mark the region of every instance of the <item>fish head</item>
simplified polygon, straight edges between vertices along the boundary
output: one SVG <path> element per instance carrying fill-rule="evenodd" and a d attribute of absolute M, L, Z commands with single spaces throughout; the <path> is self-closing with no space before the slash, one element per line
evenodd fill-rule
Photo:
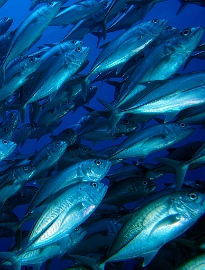
<path fill-rule="evenodd" d="M 7 29 L 10 27 L 13 22 L 13 19 L 10 17 L 5 17 L 1 20 L 3 20 L 3 22 Z"/>
<path fill-rule="evenodd" d="M 178 38 L 177 47 L 175 47 L 180 49 L 180 51 L 182 50 L 186 53 L 190 53 L 194 51 L 194 50 L 199 44 L 201 40 L 204 33 L 204 28 L 202 27 L 192 27 L 194 28 L 189 28 L 185 29 L 182 31 L 180 33 L 176 38 Z"/>
<path fill-rule="evenodd" d="M 65 58 L 67 63 L 71 63 L 69 62 L 75 63 L 82 64 L 88 55 L 90 50 L 91 49 L 87 47 L 83 47 L 79 46 L 77 47 L 73 50 L 70 52 L 65 54 Z"/>
<path fill-rule="evenodd" d="M 83 41 L 75 40 L 67 40 L 69 41 L 65 41 L 60 44 L 61 48 L 61 50 L 64 54 L 65 53 L 70 50 L 74 49 L 78 47 L 83 47 L 84 44 Z"/>
<path fill-rule="evenodd" d="M 61 6 L 61 2 L 57 2 L 57 1 L 55 2 L 49 2 L 46 4 L 41 6 L 37 9 L 37 13 L 38 11 L 39 16 L 48 17 L 52 17 L 54 18 L 60 10 Z"/>
<path fill-rule="evenodd" d="M 30 166 L 20 166 L 13 169 L 13 175 L 15 179 L 20 180 L 28 180 L 34 173 L 36 169 L 34 168 L 36 167 Z"/>
<path fill-rule="evenodd" d="M 66 141 L 69 145 L 73 145 L 76 141 L 77 139 L 77 135 L 74 129 L 70 128 L 68 128 L 64 130 L 55 138 L 55 140 L 59 140 Z"/>
<path fill-rule="evenodd" d="M 80 170 L 81 168 L 81 173 L 87 181 L 99 181 L 103 179 L 109 170 L 112 164 L 110 161 L 101 159 L 88 159 L 81 163 Z"/>
<path fill-rule="evenodd" d="M 47 147 L 49 147 L 48 151 L 50 152 L 50 155 L 55 155 L 53 156 L 57 155 L 61 156 L 65 151 L 68 145 L 69 144 L 65 141 L 61 141 L 57 140 L 53 142 L 51 142 L 51 144 Z"/>
<path fill-rule="evenodd" d="M 127 119 L 128 118 L 123 118 L 125 119 L 119 119 L 121 120 L 117 123 L 116 128 L 118 133 L 119 132 L 123 134 L 125 134 L 133 131 L 137 129 L 138 127 L 137 123 L 135 121 Z"/>
<path fill-rule="evenodd" d="M 188 189 L 186 190 L 175 193 L 175 195 L 171 198 L 173 205 L 181 215 L 182 216 L 185 218 L 197 220 L 205 211 L 205 192 L 200 192 L 202 191 L 192 189 Z"/>
<path fill-rule="evenodd" d="M 20 64 L 21 70 L 29 74 L 35 72 L 38 68 L 42 62 L 43 61 L 39 58 L 34 57 L 30 56 L 32 57 L 26 57 Z"/>
<path fill-rule="evenodd" d="M 13 129 L 8 126 L 8 125 L 4 125 L 0 127 L 0 133 L 2 138 L 7 138 L 8 135 L 14 131 L 11 130 Z"/>
<path fill-rule="evenodd" d="M 83 157 L 87 156 L 91 156 L 95 153 L 94 152 L 89 146 L 83 144 L 79 145 L 78 149 L 79 155 L 79 156 Z"/>
<path fill-rule="evenodd" d="M 146 195 L 152 192 L 156 189 L 156 185 L 152 180 L 145 178 L 138 177 L 140 178 L 135 178 L 135 179 L 132 184 L 131 187 L 131 189 L 134 193 L 142 195 Z"/>
<path fill-rule="evenodd" d="M 7 125 L 11 127 L 11 128 L 15 128 L 19 123 L 20 122 L 19 118 L 18 113 L 14 112 L 10 112 L 12 113 L 9 113 L 5 120 L 4 119 L 3 125 Z"/>
<path fill-rule="evenodd" d="M 72 244 L 72 245 L 76 244 L 85 236 L 87 232 L 82 226 L 79 226 L 77 227 L 70 233 L 68 237 L 69 237 L 69 239 Z"/>
<path fill-rule="evenodd" d="M 2 139 L 1 141 L 0 139 L 0 152 L 2 152 L 5 154 L 3 155 L 8 155 L 14 151 L 14 150 L 17 146 L 17 144 L 16 143 L 9 140 Z"/>
<path fill-rule="evenodd" d="M 165 127 L 167 130 L 167 134 L 172 134 L 172 136 L 176 137 L 174 138 L 179 138 L 181 140 L 187 137 L 192 133 L 195 131 L 195 127 L 194 129 L 193 127 L 183 123 L 176 123 L 172 122 L 174 123 L 168 123 L 164 124 L 167 126 Z"/>
<path fill-rule="evenodd" d="M 84 189 L 86 193 L 86 201 L 89 203 L 96 205 L 98 205 L 101 201 L 105 195 L 108 188 L 108 186 L 102 183 L 96 182 L 91 182 L 87 183 L 84 183 Z"/>
<path fill-rule="evenodd" d="M 150 35 L 156 37 L 167 27 L 168 21 L 163 19 L 152 19 L 152 20 L 144 22 L 143 24 L 142 22 L 142 29 L 144 33 L 145 31 L 145 33 Z"/>
<path fill-rule="evenodd" d="M 34 127 L 30 124 L 28 123 L 22 126 L 22 133 L 25 134 L 30 134 L 30 131 L 31 133 L 34 129 Z"/>

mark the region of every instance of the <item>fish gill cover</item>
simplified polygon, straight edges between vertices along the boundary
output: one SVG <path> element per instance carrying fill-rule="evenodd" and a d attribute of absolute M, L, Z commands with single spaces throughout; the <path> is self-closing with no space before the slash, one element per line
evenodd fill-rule
<path fill-rule="evenodd" d="M 205 175 L 204 167 L 205 157 L 204 131 L 205 121 L 205 72 L 204 1 L 180 0 L 84 0 L 80 1 L 16 0 L 0 0 L 0 111 L 1 115 L 0 142 L 0 269 L 157 269 L 205 269 L 204 249 Z"/>

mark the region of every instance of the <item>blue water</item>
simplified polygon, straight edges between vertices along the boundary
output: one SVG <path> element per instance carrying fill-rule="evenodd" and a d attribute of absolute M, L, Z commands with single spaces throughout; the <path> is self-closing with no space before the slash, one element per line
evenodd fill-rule
<path fill-rule="evenodd" d="M 156 4 L 154 8 L 148 13 L 144 19 L 145 20 L 156 18 L 160 18 L 169 20 L 169 25 L 182 29 L 190 27 L 199 26 L 205 27 L 205 9 L 196 5 L 189 5 L 176 17 L 176 13 L 180 5 L 179 0 L 166 0 L 166 1 Z M 0 10 L 0 18 L 8 16 L 13 18 L 13 23 L 10 30 L 15 30 L 29 13 L 30 1 L 28 0 L 9 0 Z M 71 27 L 69 26 L 63 29 L 61 27 L 53 26 L 49 26 L 44 32 L 42 38 L 31 48 L 30 52 L 34 51 L 41 45 L 48 43 L 60 42 L 67 33 Z M 99 82 L 94 84 L 99 87 L 96 95 L 89 104 L 89 106 L 95 109 L 103 108 L 96 99 L 97 97 L 110 102 L 113 100 L 114 88 L 104 83 Z M 53 134 L 57 134 L 66 128 L 75 125 L 86 112 L 83 108 L 79 108 L 74 114 L 71 112 L 63 118 L 63 122 L 60 127 L 55 130 Z M 86 46 L 90 47 L 90 52 L 88 58 L 90 62 L 89 66 L 82 73 L 87 74 L 100 50 L 96 49 L 97 38 L 89 33 L 83 40 L 85 45 Z M 28 139 L 21 151 L 22 154 L 27 154 L 32 153 L 36 150 L 40 150 L 44 145 L 51 141 L 48 134 L 39 140 L 41 141 L 32 140 Z M 201 70 L 205 70 L 205 62 L 201 60 L 192 60 L 191 62 L 185 71 L 180 70 L 179 73 L 196 71 Z M 199 132 L 199 127 L 197 127 L 195 132 L 185 140 L 182 142 L 177 144 L 176 147 L 192 141 L 200 140 L 204 140 L 205 131 Z M 186 179 L 198 179 L 203 180 L 205 177 L 205 169 L 203 167 L 195 171 L 189 171 L 186 176 Z M 116 144 L 124 139 L 119 139 L 116 141 L 109 141 L 98 143 L 95 147 L 95 149 L 102 149 L 110 145 Z M 55 259 L 50 269 L 62 269 L 67 266 L 67 262 L 60 262 L 59 259 Z M 14 239 L 1 239 L 0 244 L 0 251 L 6 251 L 8 244 L 12 243 Z M 165 151 L 161 151 L 161 152 L 150 155 L 146 158 L 146 162 L 154 162 L 152 158 L 158 156 L 164 156 L 168 153 Z M 172 181 L 174 175 L 167 175 L 159 182 L 157 182 L 158 185 L 162 185 L 163 181 Z M 121 32 L 116 32 L 107 35 L 106 42 L 117 36 Z M 14 211 L 22 219 L 22 211 L 20 207 Z M 76 1 L 68 1 L 67 5 L 70 5 Z M 85 144 L 91 146 L 92 144 L 86 141 Z M 202 42 L 205 42 L 205 37 L 204 35 Z M 130 269 L 131 265 L 127 267 Z"/>

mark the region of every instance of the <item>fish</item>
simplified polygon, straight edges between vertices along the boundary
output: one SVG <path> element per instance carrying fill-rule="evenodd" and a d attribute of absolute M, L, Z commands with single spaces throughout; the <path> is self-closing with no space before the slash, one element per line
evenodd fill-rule
<path fill-rule="evenodd" d="M 29 15 L 21 24 L 16 30 L 8 51 L 1 68 L 2 74 L 2 81 L 4 81 L 5 75 L 5 69 L 9 62 L 24 51 L 28 49 L 34 41 L 35 40 L 39 37 L 49 24 L 50 22 L 60 9 L 60 2 L 54 2 L 42 6 Z M 32 33 L 32 35 L 29 34 Z"/>
<path fill-rule="evenodd" d="M 102 0 L 98 1 L 94 0 L 90 0 L 86 1 L 81 1 L 74 4 L 68 7 L 63 8 L 56 16 L 51 22 L 50 25 L 59 26 L 65 27 L 66 26 L 70 24 L 75 24 L 81 20 L 82 20 L 90 16 L 101 9 L 102 7 L 106 5 L 107 1 L 108 0 Z"/>
<path fill-rule="evenodd" d="M 119 232 L 114 242 L 105 257 L 100 263 L 98 269 L 104 269 L 104 265 L 108 261 L 126 260 L 135 257 L 144 257 L 143 266 L 146 266 L 154 257 L 160 248 L 167 242 L 181 234 L 196 222 L 199 217 L 203 214 L 205 205 L 204 194 L 190 189 L 191 190 L 182 191 L 163 196 L 148 204 L 132 214 L 130 218 L 124 225 Z M 163 238 L 160 230 L 164 230 Z M 156 215 L 157 211 L 159 211 L 160 215 Z"/>
<path fill-rule="evenodd" d="M 133 26 L 129 29 L 113 40 L 107 45 L 97 58 L 94 63 L 89 73 L 86 77 L 82 86 L 82 91 L 86 97 L 86 87 L 88 80 L 91 75 L 112 69 L 117 68 L 117 74 L 122 67 L 130 58 L 139 53 L 146 47 L 151 44 L 152 41 L 164 30 L 167 25 L 168 21 L 164 20 L 154 19 L 153 20 L 144 22 L 135 26 Z M 146 31 L 147 28 L 150 31 Z"/>
<path fill-rule="evenodd" d="M 11 17 L 5 17 L 1 19 L 0 20 L 0 36 L 4 34 L 5 34 L 12 24 L 13 20 Z"/>
<path fill-rule="evenodd" d="M 161 124 L 145 128 L 136 133 L 136 132 L 125 140 L 114 152 L 114 153 L 110 155 L 109 160 L 122 158 L 126 158 L 137 157 L 143 160 L 147 155 L 156 151 L 164 149 L 170 146 L 188 136 L 194 131 L 194 128 L 187 126 L 183 124 L 169 123 L 164 123 L 166 124 Z"/>
<path fill-rule="evenodd" d="M 41 0 L 29 0 L 31 1 L 30 10 L 29 8 L 30 11 L 34 9 L 38 4 L 43 3 L 51 3 L 56 1 Z M 64 4 L 69 0 L 59 0 L 61 1 L 57 1 L 59 2 L 63 5 Z"/>

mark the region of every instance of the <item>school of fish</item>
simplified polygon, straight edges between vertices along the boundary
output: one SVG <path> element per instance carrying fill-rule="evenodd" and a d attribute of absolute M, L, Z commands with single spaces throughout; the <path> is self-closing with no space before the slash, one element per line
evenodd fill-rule
<path fill-rule="evenodd" d="M 72 4 L 67 1 L 30 0 L 30 11 L 15 30 L 9 30 L 13 22 L 11 17 L 0 18 L 0 112 L 1 116 L 0 133 L 0 269 L 67 269 L 80 270 L 127 269 L 168 270 L 205 269 L 205 182 L 201 179 L 187 180 L 187 171 L 197 169 L 205 164 L 205 141 L 183 142 L 192 134 L 197 134 L 199 127 L 204 128 L 205 122 L 205 70 L 186 72 L 186 68 L 194 58 L 205 61 L 204 27 L 199 25 L 180 30 L 163 18 L 153 18 L 147 21 L 146 16 L 152 8 L 165 0 L 86 0 L 76 1 Z M 54 43 L 42 44 L 34 51 L 35 43 L 41 42 L 42 34 L 50 27 L 65 27 L 72 25 L 63 39 Z M 64 124 L 64 116 L 75 114 L 80 107 L 86 110 L 86 114 L 72 126 L 68 124 L 55 136 L 56 130 Z M 91 66 L 89 60 L 93 50 L 82 41 L 87 34 L 92 34 L 98 38 L 96 43 L 98 54 Z M 102 89 L 108 85 L 113 89 L 114 97 L 112 101 L 94 97 L 99 90 L 95 82 L 103 82 Z M 46 144 L 37 151 L 30 154 L 28 141 L 39 140 L 44 136 L 48 138 Z M 175 15 L 185 11 L 188 5 L 197 5 L 204 9 L 205 1 L 179 0 L 181 6 Z M 173 175 L 174 181 L 161 185 L 157 184 L 168 173 Z M 100 109 L 91 108 L 88 103 L 96 98 Z M 0 8 L 9 4 L 9 0 L 0 0 Z M 154 158 L 153 163 L 149 163 L 145 160 L 151 153 Z M 96 144 L 103 142 L 105 147 L 95 150 Z M 5 238 L 14 239 L 12 244 L 6 245 Z M 117 31 L 117 35 L 107 42 L 109 35 Z M 162 156 L 158 152 L 162 150 L 168 151 L 168 155 Z M 25 155 L 21 150 L 25 148 L 29 151 Z M 60 265 L 65 262 L 66 268 Z M 175 147 L 181 141 L 181 146 Z M 108 140 L 113 144 L 106 144 Z"/>

